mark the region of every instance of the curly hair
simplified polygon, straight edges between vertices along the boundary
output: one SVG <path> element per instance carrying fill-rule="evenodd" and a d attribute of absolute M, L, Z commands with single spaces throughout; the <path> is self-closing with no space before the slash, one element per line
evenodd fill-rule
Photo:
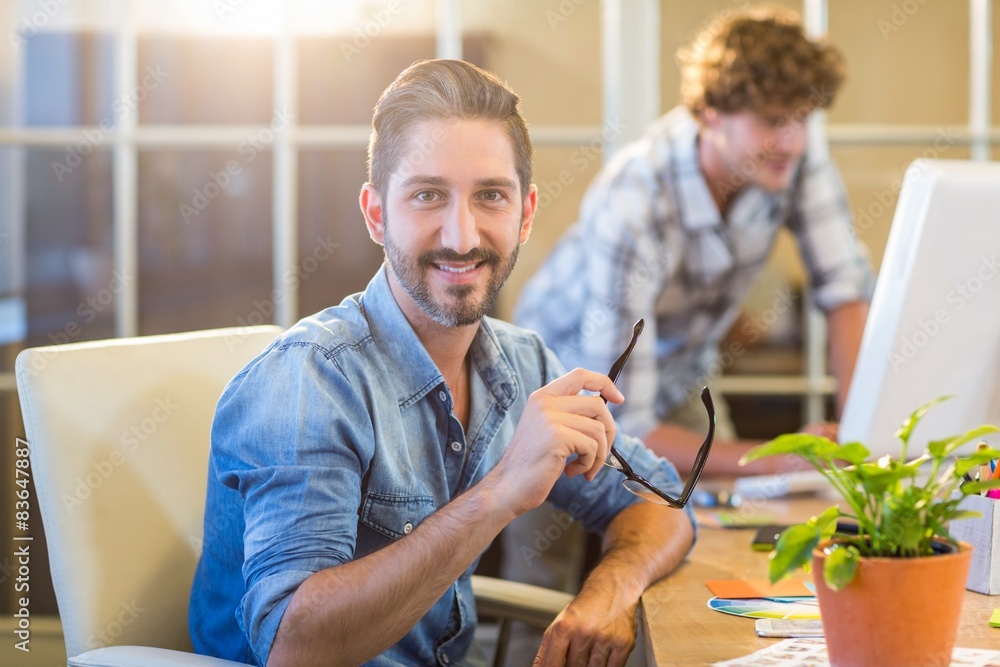
<path fill-rule="evenodd" d="M 831 105 L 846 75 L 841 52 L 827 42 L 808 38 L 797 15 L 791 11 L 774 8 L 759 8 L 738 12 L 724 12 L 706 26 L 691 43 L 677 52 L 681 67 L 681 94 L 684 103 L 695 115 L 709 107 L 724 113 L 748 111 L 757 113 L 775 107 L 790 109 L 805 106 L 810 110 Z"/>

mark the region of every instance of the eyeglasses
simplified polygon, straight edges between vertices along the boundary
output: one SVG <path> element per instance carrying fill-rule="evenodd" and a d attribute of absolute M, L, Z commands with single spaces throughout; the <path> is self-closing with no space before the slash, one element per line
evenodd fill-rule
<path fill-rule="evenodd" d="M 708 387 L 704 387 L 701 393 L 701 399 L 707 410 L 709 419 L 709 430 L 699 450 L 692 471 L 688 476 L 680 497 L 676 498 L 659 489 L 633 470 L 612 444 L 605 464 L 626 475 L 623 485 L 627 490 L 645 500 L 679 509 L 686 505 L 701 475 L 707 461 L 714 438 L 716 416 L 713 402 Z M 630 354 L 644 325 L 644 320 L 640 319 L 635 323 L 631 340 L 624 352 L 617 358 L 608 374 L 610 379 L 615 382 Z"/>

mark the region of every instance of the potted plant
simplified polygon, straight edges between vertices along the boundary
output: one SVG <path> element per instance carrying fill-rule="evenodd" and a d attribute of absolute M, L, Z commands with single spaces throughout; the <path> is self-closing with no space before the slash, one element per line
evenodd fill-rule
<path fill-rule="evenodd" d="M 846 507 L 835 506 L 780 534 L 768 566 L 772 583 L 800 569 L 812 569 L 830 661 L 835 667 L 948 665 L 954 644 L 971 552 L 969 545 L 955 541 L 948 531 L 948 521 L 978 516 L 959 507 L 962 496 L 1000 487 L 1000 481 L 975 481 L 978 466 L 1000 456 L 1000 451 L 985 446 L 968 455 L 954 455 L 960 446 L 1000 429 L 988 424 L 959 435 L 928 443 L 923 456 L 907 461 L 909 439 L 919 421 L 934 405 L 949 397 L 941 397 L 917 409 L 895 433 L 902 443 L 899 458 L 888 456 L 869 462 L 870 451 L 858 441 L 841 445 L 823 437 L 800 433 L 783 435 L 751 450 L 742 458 L 741 465 L 767 456 L 790 455 L 804 459 L 827 479 Z M 856 530 L 838 532 L 838 520 L 856 525 Z"/>

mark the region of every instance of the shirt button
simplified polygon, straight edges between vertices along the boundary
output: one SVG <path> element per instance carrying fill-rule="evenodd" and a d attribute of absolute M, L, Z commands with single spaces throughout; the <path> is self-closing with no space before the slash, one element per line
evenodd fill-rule
<path fill-rule="evenodd" d="M 441 663 L 446 665 L 449 664 L 449 658 L 447 654 L 441 654 L 440 659 Z"/>
<path fill-rule="evenodd" d="M 413 531 L 413 526 L 411 522 L 408 522 L 404 525 L 403 530 L 404 534 L 409 534 Z"/>
<path fill-rule="evenodd" d="M 438 395 L 440 400 L 444 403 L 447 399 L 446 393 L 442 390 L 440 390 Z"/>
<path fill-rule="evenodd" d="M 462 443 L 461 443 L 457 441 L 454 441 L 450 443 L 450 448 L 455 452 L 459 452 L 463 449 Z"/>

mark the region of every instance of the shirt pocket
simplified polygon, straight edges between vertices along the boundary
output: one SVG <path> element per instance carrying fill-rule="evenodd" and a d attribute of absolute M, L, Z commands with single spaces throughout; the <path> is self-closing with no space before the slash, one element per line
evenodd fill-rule
<path fill-rule="evenodd" d="M 401 495 L 370 492 L 364 501 L 360 519 L 364 525 L 382 535 L 396 540 L 412 532 L 422 521 L 437 509 L 433 497 L 426 495 Z"/>

